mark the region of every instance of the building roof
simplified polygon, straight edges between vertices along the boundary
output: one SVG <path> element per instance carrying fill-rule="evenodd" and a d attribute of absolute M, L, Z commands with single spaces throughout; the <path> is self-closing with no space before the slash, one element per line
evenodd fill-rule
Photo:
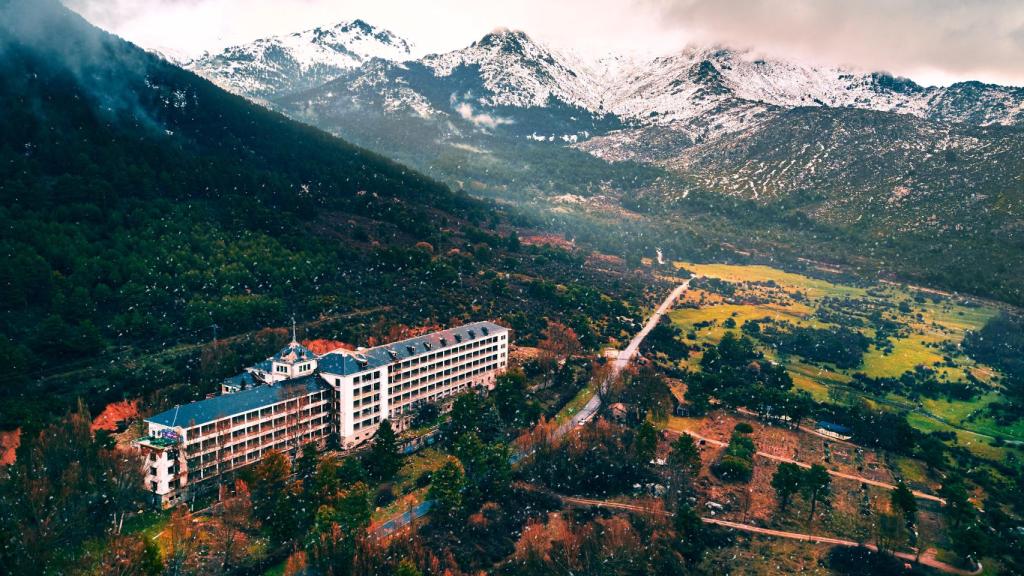
<path fill-rule="evenodd" d="M 262 383 L 262 381 L 257 379 L 254 374 L 248 371 L 243 372 L 234 376 L 226 378 L 223 382 L 225 384 L 240 389 L 247 389 L 258 385 Z"/>
<path fill-rule="evenodd" d="M 817 421 L 817 427 L 828 431 L 843 435 L 852 435 L 852 430 L 845 426 L 838 424 L 826 421 Z"/>
<path fill-rule="evenodd" d="M 288 345 L 272 357 L 274 361 L 291 363 L 308 360 L 316 359 L 316 355 L 303 345 L 294 340 Z"/>
<path fill-rule="evenodd" d="M 145 421 L 168 426 L 190 427 L 276 403 L 302 394 L 304 390 L 312 392 L 327 388 L 319 374 L 349 375 L 377 368 L 434 350 L 438 350 L 506 331 L 505 328 L 491 322 L 483 321 L 435 332 L 389 344 L 356 351 L 336 351 L 318 357 L 306 347 L 294 341 L 272 358 L 255 365 L 251 368 L 269 374 L 272 361 L 296 362 L 300 359 L 317 360 L 317 370 L 305 376 L 264 385 L 248 371 L 227 379 L 224 383 L 238 387 L 240 391 L 186 404 L 148 418 Z"/>
<path fill-rule="evenodd" d="M 178 426 L 186 428 L 195 425 L 201 425 L 215 420 L 277 403 L 287 399 L 318 391 L 326 388 L 318 376 L 312 374 L 302 377 L 271 384 L 261 385 L 234 393 L 226 394 L 180 406 L 150 417 L 145 421 L 167 426 Z"/>
<path fill-rule="evenodd" d="M 435 332 L 385 345 L 357 351 L 338 351 L 329 353 L 319 358 L 318 365 L 320 372 L 345 376 L 386 365 L 395 362 L 400 362 L 408 358 L 429 352 L 439 350 L 506 331 L 507 329 L 492 322 L 485 321 L 468 324 L 450 329 Z"/>

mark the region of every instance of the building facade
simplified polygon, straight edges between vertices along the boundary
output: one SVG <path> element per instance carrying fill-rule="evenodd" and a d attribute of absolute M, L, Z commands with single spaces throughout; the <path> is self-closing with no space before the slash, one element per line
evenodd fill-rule
<path fill-rule="evenodd" d="M 383 420 L 388 419 L 397 432 L 407 428 L 418 405 L 437 402 L 444 410 L 454 396 L 471 390 L 494 388 L 495 379 L 508 365 L 509 330 L 490 322 L 479 322 L 367 349 L 337 350 L 318 356 L 295 340 L 274 356 L 221 383 L 221 395 L 178 407 L 145 419 L 149 435 L 134 442 L 146 457 L 146 488 L 159 506 L 171 506 L 202 490 L 213 488 L 230 472 L 258 461 L 264 454 L 274 451 L 294 455 L 299 447 L 312 443 L 323 449 L 329 442 L 347 450 L 370 440 Z"/>

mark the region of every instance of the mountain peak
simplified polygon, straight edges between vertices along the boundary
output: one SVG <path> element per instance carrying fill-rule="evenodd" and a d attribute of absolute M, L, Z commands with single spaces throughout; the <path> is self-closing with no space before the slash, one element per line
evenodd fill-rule
<path fill-rule="evenodd" d="M 247 44 L 227 48 L 218 54 L 207 54 L 187 66 L 226 89 L 249 97 L 264 98 L 307 89 L 320 85 L 338 76 L 341 72 L 353 69 L 374 58 L 395 61 L 408 59 L 411 54 L 410 43 L 386 29 L 378 28 L 360 19 L 342 22 L 328 27 L 319 27 L 290 34 L 259 39 Z"/>
<path fill-rule="evenodd" d="M 517 54 L 524 55 L 526 52 L 526 46 L 534 44 L 531 38 L 523 31 L 504 28 L 500 28 L 485 35 L 478 41 L 473 44 L 474 47 L 496 49 L 511 54 Z"/>

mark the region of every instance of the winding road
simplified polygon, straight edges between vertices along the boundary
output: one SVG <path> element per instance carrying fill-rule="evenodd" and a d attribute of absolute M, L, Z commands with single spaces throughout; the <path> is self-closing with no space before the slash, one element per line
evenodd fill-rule
<path fill-rule="evenodd" d="M 655 310 L 642 328 L 631 340 L 625 349 L 618 352 L 611 365 L 612 369 L 606 379 L 599 385 L 603 390 L 635 357 L 642 342 L 658 323 L 663 315 L 671 309 L 675 302 L 689 286 L 693 278 L 691 278 L 676 287 Z M 593 396 L 575 415 L 556 429 L 554 436 L 558 438 L 563 436 L 576 426 L 589 420 L 595 415 L 601 404 L 601 394 L 599 393 Z"/>
<path fill-rule="evenodd" d="M 643 340 L 657 324 L 663 315 L 669 311 L 676 301 L 689 286 L 692 277 L 676 287 L 656 309 L 643 327 L 631 340 L 625 349 L 619 352 L 612 364 L 612 369 L 606 380 L 600 384 L 602 388 L 622 371 L 635 356 Z M 369 532 L 376 536 L 381 537 L 390 535 L 428 512 L 432 503 L 429 499 L 416 507 L 370 527 Z M 554 434 L 556 438 L 563 436 L 576 426 L 592 418 L 601 405 L 600 394 L 595 394 L 572 418 L 555 430 Z M 513 464 L 525 455 L 516 453 L 513 457 Z"/>

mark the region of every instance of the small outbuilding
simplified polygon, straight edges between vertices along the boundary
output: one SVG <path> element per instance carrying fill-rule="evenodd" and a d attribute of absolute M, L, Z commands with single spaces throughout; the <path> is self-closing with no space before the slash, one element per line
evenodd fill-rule
<path fill-rule="evenodd" d="M 826 421 L 818 421 L 816 424 L 816 432 L 822 435 L 841 440 L 848 440 L 852 438 L 852 430 L 846 426 Z"/>

